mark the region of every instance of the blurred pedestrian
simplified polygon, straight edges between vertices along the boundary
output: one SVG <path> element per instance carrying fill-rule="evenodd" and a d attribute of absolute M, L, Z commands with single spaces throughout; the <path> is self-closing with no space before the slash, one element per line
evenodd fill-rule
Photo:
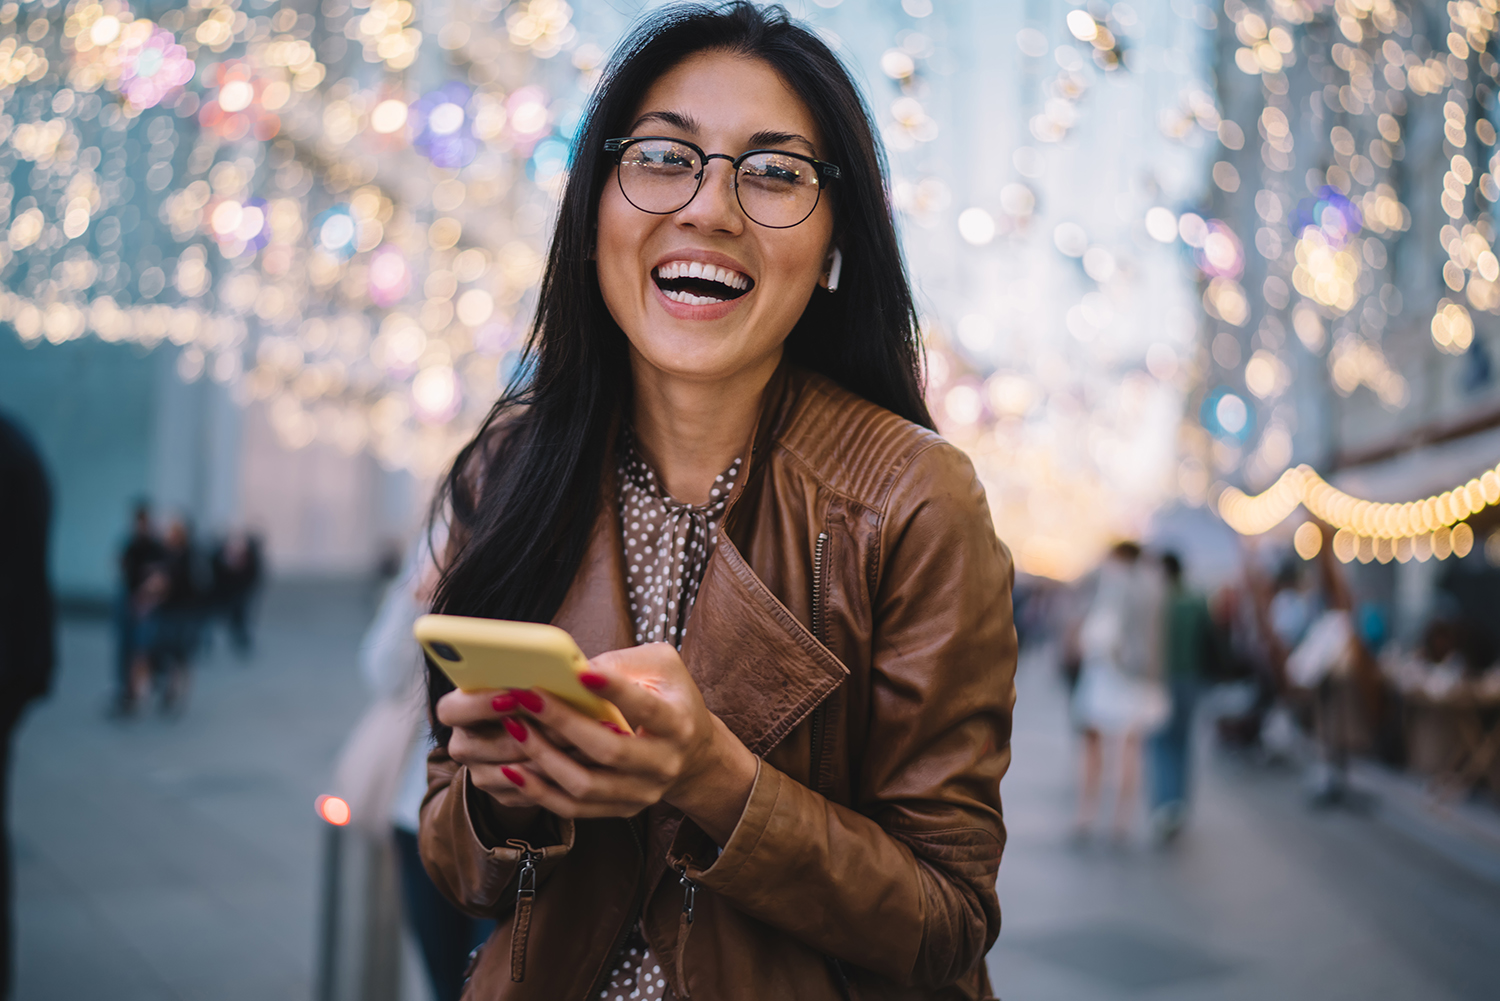
<path fill-rule="evenodd" d="M 9 997 L 11 988 L 12 918 L 11 868 L 7 809 L 9 758 L 13 734 L 27 703 L 48 693 L 54 665 L 55 621 L 52 597 L 47 572 L 47 555 L 51 503 L 49 483 L 39 455 L 21 428 L 0 414 L 0 997 Z"/>
<path fill-rule="evenodd" d="M 231 646 L 242 657 L 248 656 L 254 647 L 250 628 L 252 604 L 259 589 L 262 571 L 260 539 L 255 535 L 240 528 L 230 532 L 214 551 L 211 558 L 211 602 L 215 613 L 224 617 Z"/>
<path fill-rule="evenodd" d="M 1204 595 L 1185 586 L 1180 558 L 1171 552 L 1164 554 L 1161 561 L 1165 580 L 1163 633 L 1161 642 L 1162 672 L 1170 697 L 1171 713 L 1165 725 L 1152 736 L 1149 749 L 1151 765 L 1151 820 L 1154 837 L 1161 843 L 1170 843 L 1181 831 L 1189 801 L 1192 722 L 1199 691 L 1217 659 L 1218 635 Z"/>
<path fill-rule="evenodd" d="M 132 667 L 139 652 L 142 616 L 138 607 L 141 588 L 152 567 L 163 559 L 165 551 L 154 530 L 149 503 L 142 499 L 136 503 L 131 520 L 131 531 L 120 555 L 120 586 L 115 599 L 114 620 L 116 639 L 116 689 L 111 708 L 112 715 L 128 715 L 134 711 L 136 701 L 132 678 Z"/>
<path fill-rule="evenodd" d="M 142 617 L 140 651 L 136 659 L 133 689 L 136 699 L 144 697 L 153 686 L 159 692 L 162 712 L 179 713 L 184 707 L 190 684 L 191 667 L 201 641 L 201 628 L 204 611 L 203 581 L 189 527 L 183 518 L 175 517 L 168 524 L 164 537 L 161 559 L 149 566 L 137 597 L 137 608 Z"/>
<path fill-rule="evenodd" d="M 1083 735 L 1083 776 L 1074 837 L 1077 842 L 1089 837 L 1099 807 L 1104 777 L 1104 740 L 1116 746 L 1118 777 L 1113 835 L 1118 842 L 1127 839 L 1139 784 L 1142 740 L 1166 720 L 1170 711 L 1168 692 L 1161 676 L 1160 647 L 1162 592 L 1160 572 L 1141 558 L 1141 547 L 1133 542 L 1118 543 L 1098 571 L 1093 599 L 1079 632 L 1081 671 L 1072 701 L 1075 721 Z"/>
<path fill-rule="evenodd" d="M 1277 575 L 1269 609 L 1270 626 L 1285 651 L 1290 651 L 1300 644 L 1313 624 L 1324 611 L 1326 603 L 1314 577 L 1303 572 L 1300 562 L 1288 556 Z"/>

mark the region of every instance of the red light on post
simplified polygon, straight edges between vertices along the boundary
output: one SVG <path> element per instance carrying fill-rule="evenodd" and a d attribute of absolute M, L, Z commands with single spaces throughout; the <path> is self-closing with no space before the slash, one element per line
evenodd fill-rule
<path fill-rule="evenodd" d="M 343 826 L 349 824 L 351 817 L 351 811 L 347 802 L 337 796 L 327 795 L 321 795 L 315 802 L 315 807 L 318 814 L 324 821 L 335 826 Z"/>

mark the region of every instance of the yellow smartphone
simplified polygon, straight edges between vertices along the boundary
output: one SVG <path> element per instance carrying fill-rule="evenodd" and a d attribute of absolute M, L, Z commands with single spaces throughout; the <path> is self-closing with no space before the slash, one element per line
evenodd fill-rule
<path fill-rule="evenodd" d="M 578 679 L 578 673 L 587 668 L 587 659 L 567 631 L 548 624 L 427 613 L 416 620 L 412 631 L 426 652 L 461 691 L 542 688 L 590 717 L 614 723 L 628 732 L 632 729 L 615 705 L 589 692 Z"/>

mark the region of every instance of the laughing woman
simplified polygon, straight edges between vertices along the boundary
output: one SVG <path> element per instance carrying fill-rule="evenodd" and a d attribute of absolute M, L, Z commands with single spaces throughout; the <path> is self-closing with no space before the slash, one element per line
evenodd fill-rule
<path fill-rule="evenodd" d="M 921 395 L 915 318 L 868 115 L 848 75 L 822 41 L 779 11 L 738 3 L 719 8 L 673 6 L 638 28 L 615 57 L 583 122 L 552 245 L 524 382 L 510 390 L 454 466 L 444 498 L 455 528 L 435 607 L 445 613 L 555 622 L 593 658 L 583 681 L 620 708 L 634 732 L 608 729 L 541 691 L 465 694 L 430 676 L 435 733 L 420 848 L 436 883 L 462 908 L 501 923 L 476 960 L 465 997 L 476 999 L 976 999 L 992 995 L 983 960 L 1000 927 L 995 881 L 1005 839 L 998 785 L 1009 761 L 1015 644 L 1010 605 L 1012 569 L 968 460 L 934 433 Z"/>

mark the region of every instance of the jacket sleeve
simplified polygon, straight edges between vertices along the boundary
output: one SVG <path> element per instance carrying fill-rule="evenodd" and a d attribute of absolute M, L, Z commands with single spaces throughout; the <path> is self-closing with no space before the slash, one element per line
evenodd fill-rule
<path fill-rule="evenodd" d="M 514 903 L 512 889 L 525 844 L 537 857 L 537 877 L 540 884 L 571 848 L 574 840 L 574 822 L 548 813 L 533 821 L 520 821 L 518 813 L 497 804 L 469 781 L 467 769 L 453 761 L 443 746 L 437 746 L 428 758 L 428 788 L 421 811 L 419 850 L 427 872 L 443 895 L 465 912 L 478 917 L 504 919 Z"/>
<path fill-rule="evenodd" d="M 697 879 L 751 915 L 783 929 L 812 947 L 905 984 L 931 989 L 953 983 L 977 966 L 999 933 L 1000 917 L 995 883 L 1005 838 L 998 785 L 1009 764 L 1016 644 L 1011 605 L 1013 570 L 1009 553 L 996 537 L 982 490 L 965 455 L 944 443 L 922 451 L 899 476 L 881 528 L 881 571 L 875 594 L 868 737 L 855 779 L 855 809 L 839 806 L 764 762 L 745 809 L 721 856 Z"/>

